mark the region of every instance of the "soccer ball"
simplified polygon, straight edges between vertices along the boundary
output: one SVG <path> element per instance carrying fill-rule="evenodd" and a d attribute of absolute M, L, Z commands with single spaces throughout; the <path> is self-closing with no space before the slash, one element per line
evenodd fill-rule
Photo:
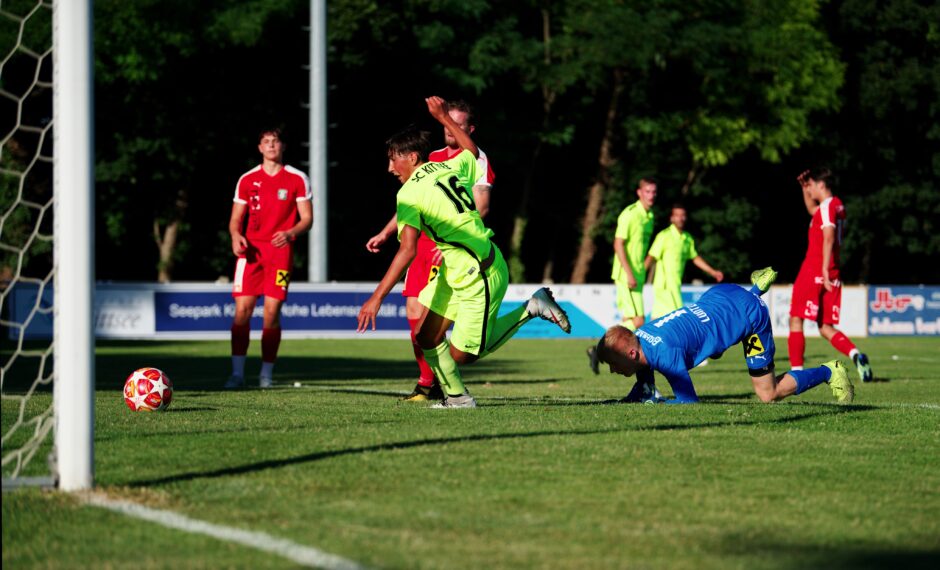
<path fill-rule="evenodd" d="M 133 411 L 163 411 L 169 406 L 172 400 L 173 392 L 172 382 L 160 369 L 149 367 L 135 370 L 126 380 L 124 387 L 124 400 L 127 406 Z"/>

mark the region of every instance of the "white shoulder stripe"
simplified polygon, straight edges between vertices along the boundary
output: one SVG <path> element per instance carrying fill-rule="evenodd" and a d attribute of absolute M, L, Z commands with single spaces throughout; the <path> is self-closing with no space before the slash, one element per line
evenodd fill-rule
<path fill-rule="evenodd" d="M 821 228 L 834 227 L 835 223 L 832 216 L 831 207 L 832 197 L 829 197 L 822 202 L 819 207 L 821 218 Z"/>
<path fill-rule="evenodd" d="M 240 176 L 236 184 L 233 200 L 234 202 L 244 204 L 248 202 L 239 198 L 238 194 L 239 188 L 243 179 L 247 176 L 254 173 L 259 171 L 262 167 L 260 164 L 259 165 Z"/>
<path fill-rule="evenodd" d="M 289 165 L 285 165 L 284 169 L 288 172 L 295 175 L 299 176 L 303 180 L 305 191 L 305 199 L 312 200 L 312 191 L 309 178 L 304 172 Z"/>

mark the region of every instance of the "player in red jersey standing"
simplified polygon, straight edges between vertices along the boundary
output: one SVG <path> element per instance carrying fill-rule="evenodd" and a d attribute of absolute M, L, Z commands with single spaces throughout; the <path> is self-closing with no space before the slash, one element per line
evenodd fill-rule
<path fill-rule="evenodd" d="M 272 374 L 281 338 L 280 317 L 281 306 L 286 299 L 293 265 L 293 243 L 297 236 L 310 230 L 313 219 L 310 182 L 305 173 L 283 163 L 284 144 L 280 129 L 267 129 L 260 133 L 258 149 L 262 157 L 262 163 L 241 176 L 236 186 L 229 226 L 233 252 L 237 256 L 233 292 L 236 308 L 231 331 L 232 375 L 225 388 L 238 388 L 244 386 L 244 371 L 250 331 L 250 320 L 259 296 L 264 296 L 262 343 L 262 366 L 258 381 L 261 388 L 272 386 Z M 244 219 L 247 211 L 247 225 Z"/>
<path fill-rule="evenodd" d="M 840 252 L 846 216 L 843 204 L 832 192 L 833 174 L 825 168 L 805 171 L 796 177 L 802 188 L 805 205 L 812 218 L 809 230 L 807 252 L 792 291 L 790 314 L 790 330 L 788 342 L 790 364 L 793 370 L 802 370 L 805 347 L 803 325 L 804 319 L 818 322 L 820 334 L 830 342 L 834 348 L 852 358 L 863 382 L 870 382 L 873 378 L 872 370 L 867 358 L 844 333 L 835 328 L 840 319 L 842 285 L 839 273 Z"/>
<path fill-rule="evenodd" d="M 443 393 L 416 339 L 416 329 L 427 309 L 418 302 L 418 295 L 439 270 L 442 259 L 435 243 L 421 231 L 417 245 L 417 253 L 406 274 L 403 295 L 406 299 L 406 312 L 410 327 L 413 350 L 419 369 L 419 379 L 412 393 L 403 399 L 407 401 L 443 400 Z M 490 189 L 495 179 L 495 175 L 484 152 L 479 149 L 478 166 L 480 171 L 484 173 L 475 183 L 472 189 L 475 206 L 481 217 L 485 217 L 489 207 Z M 463 100 L 447 102 L 448 114 L 462 131 L 471 135 L 475 130 L 475 119 L 472 108 Z M 456 156 L 463 150 L 453 135 L 445 126 L 444 131 L 445 147 L 431 152 L 427 162 L 443 162 Z M 374 254 L 391 237 L 397 235 L 397 219 L 394 215 L 387 225 L 367 242 L 366 249 Z"/>

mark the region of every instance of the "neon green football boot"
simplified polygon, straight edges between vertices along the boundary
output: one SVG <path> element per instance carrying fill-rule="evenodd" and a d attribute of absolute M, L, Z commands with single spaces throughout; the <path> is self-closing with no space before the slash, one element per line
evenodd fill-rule
<path fill-rule="evenodd" d="M 777 278 L 778 274 L 772 267 L 768 267 L 754 271 L 751 275 L 751 283 L 760 290 L 761 295 L 762 294 L 766 293 Z"/>
<path fill-rule="evenodd" d="M 851 403 L 854 399 L 854 387 L 844 364 L 841 360 L 834 360 L 821 365 L 831 369 L 831 376 L 828 382 L 833 395 L 839 403 Z"/>

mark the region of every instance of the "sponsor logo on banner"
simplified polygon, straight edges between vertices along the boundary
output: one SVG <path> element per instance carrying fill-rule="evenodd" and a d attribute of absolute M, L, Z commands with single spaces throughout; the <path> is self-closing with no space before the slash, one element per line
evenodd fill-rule
<path fill-rule="evenodd" d="M 925 304 L 925 300 L 923 296 L 919 295 L 905 294 L 893 294 L 892 288 L 878 287 L 875 290 L 875 300 L 869 303 L 871 312 L 901 313 L 906 312 L 910 306 L 917 310 L 922 310 Z"/>
<path fill-rule="evenodd" d="M 156 332 L 160 333 L 213 332 L 224 332 L 229 330 L 235 313 L 235 303 L 231 296 L 225 292 L 156 291 L 154 300 Z M 332 331 L 354 333 L 358 325 L 357 315 L 362 305 L 370 296 L 372 292 L 292 292 L 281 308 L 281 326 L 284 331 Z M 378 325 L 380 332 L 410 331 L 407 320 L 404 299 L 399 295 L 389 295 L 380 307 Z M 261 330 L 263 314 L 263 303 L 259 302 L 254 308 L 251 319 L 251 328 Z"/>
<path fill-rule="evenodd" d="M 940 287 L 882 286 L 876 286 L 869 289 L 869 335 L 908 335 L 929 336 L 940 335 Z"/>

